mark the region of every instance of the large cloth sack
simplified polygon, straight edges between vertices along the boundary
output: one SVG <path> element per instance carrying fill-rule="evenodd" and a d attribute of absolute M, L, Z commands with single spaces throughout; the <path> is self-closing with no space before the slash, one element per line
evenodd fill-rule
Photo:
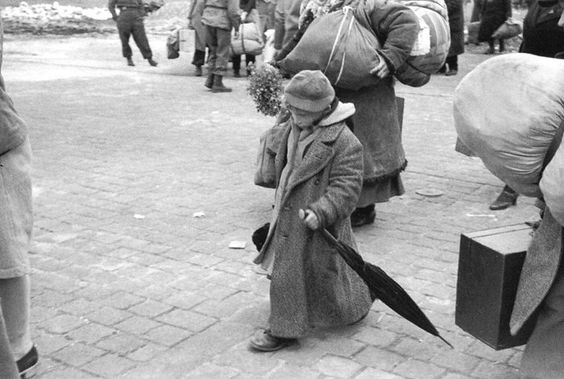
<path fill-rule="evenodd" d="M 412 9 L 419 19 L 420 29 L 418 39 L 408 59 L 395 73 L 395 77 L 404 84 L 414 87 L 418 87 L 427 83 L 430 79 L 431 74 L 436 73 L 444 64 L 448 54 L 451 42 L 447 8 L 444 0 L 402 0 L 401 3 Z"/>
<path fill-rule="evenodd" d="M 491 172 L 519 193 L 528 196 L 541 197 L 541 190 L 539 184 L 547 155 L 564 120 L 564 61 L 521 53 L 494 57 L 480 64 L 461 81 L 454 93 L 454 119 L 456 129 L 461 142 L 480 158 Z M 545 173 L 554 172 L 551 177 L 562 176 L 562 166 L 552 169 Z M 544 178 L 546 188 L 555 188 L 553 179 Z M 560 184 L 558 192 L 563 197 L 564 186 Z M 557 159 L 562 154 L 560 148 Z M 560 210 L 564 203 L 560 200 Z"/>
<path fill-rule="evenodd" d="M 564 227 L 564 144 L 562 141 L 562 134 L 564 131 L 564 120 L 560 126 L 558 138 L 560 139 L 551 144 L 557 149 L 552 158 L 544 169 L 540 183 L 540 188 L 546 204 L 551 211 L 554 218 Z"/>
<path fill-rule="evenodd" d="M 264 46 L 263 38 L 256 23 L 252 22 L 248 23 L 243 23 L 240 25 L 238 38 L 232 37 L 231 47 L 233 55 L 241 55 L 243 54 L 258 55 L 262 54 Z"/>
<path fill-rule="evenodd" d="M 492 34 L 492 38 L 497 39 L 507 39 L 515 37 L 522 33 L 522 24 L 510 18 L 509 18 Z"/>
<path fill-rule="evenodd" d="M 379 58 L 376 52 L 381 46 L 373 32 L 360 24 L 355 17 L 351 8 L 346 7 L 342 9 L 316 18 L 309 26 L 299 42 L 289 54 L 277 64 L 291 76 L 303 70 L 322 70 L 333 85 L 341 88 L 355 90 L 377 84 L 380 79 L 370 74 L 371 70 L 379 64 Z"/>

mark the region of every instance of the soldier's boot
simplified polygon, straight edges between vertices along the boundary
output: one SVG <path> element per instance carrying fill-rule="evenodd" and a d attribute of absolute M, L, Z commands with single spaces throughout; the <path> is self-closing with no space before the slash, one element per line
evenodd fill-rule
<path fill-rule="evenodd" d="M 223 92 L 230 92 L 233 90 L 232 89 L 223 85 L 222 80 L 223 76 L 219 75 L 215 75 L 213 84 L 212 88 L 212 92 L 216 93 Z"/>
<path fill-rule="evenodd" d="M 155 67 L 159 64 L 151 58 L 148 58 L 147 60 L 150 65 L 154 67 Z"/>
<path fill-rule="evenodd" d="M 212 73 L 208 73 L 208 75 L 205 83 L 205 87 L 212 89 L 214 81 L 214 76 L 216 76 Z"/>
<path fill-rule="evenodd" d="M 128 67 L 129 66 L 135 66 L 135 65 L 131 57 L 126 58 L 127 60 Z"/>

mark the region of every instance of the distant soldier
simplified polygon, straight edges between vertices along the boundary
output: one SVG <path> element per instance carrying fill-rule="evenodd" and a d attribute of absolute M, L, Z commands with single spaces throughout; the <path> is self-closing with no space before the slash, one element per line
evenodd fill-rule
<path fill-rule="evenodd" d="M 235 36 L 237 37 L 240 24 L 239 4 L 239 0 L 207 0 L 205 3 L 201 22 L 206 26 L 206 43 L 209 49 L 208 76 L 205 85 L 214 92 L 231 92 L 231 88 L 225 87 L 222 81 L 223 77 L 227 70 L 228 63 L 231 53 L 231 30 L 235 29 Z"/>
<path fill-rule="evenodd" d="M 116 21 L 119 34 L 122 46 L 122 51 L 123 55 L 127 60 L 129 66 L 135 65 L 132 59 L 132 51 L 129 45 L 130 36 L 133 35 L 133 38 L 141 53 L 144 59 L 146 59 L 151 66 L 157 66 L 157 62 L 152 59 L 152 52 L 146 34 L 144 26 L 144 19 L 146 12 L 142 0 L 109 0 L 108 7 L 114 21 Z M 119 17 L 116 13 L 116 7 L 120 9 Z"/>

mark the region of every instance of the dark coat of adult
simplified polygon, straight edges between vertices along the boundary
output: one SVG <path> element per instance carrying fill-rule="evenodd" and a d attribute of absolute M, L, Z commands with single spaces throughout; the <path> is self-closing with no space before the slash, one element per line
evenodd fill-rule
<path fill-rule="evenodd" d="M 564 52 L 564 28 L 557 25 L 558 22 L 563 12 L 563 5 L 557 1 L 548 1 L 536 0 L 530 7 L 523 21 L 523 40 L 520 48 L 520 52 L 533 54 L 548 57 L 553 57 L 560 52 Z"/>
<path fill-rule="evenodd" d="M 399 174 L 406 166 L 405 154 L 401 141 L 401 133 L 393 77 L 389 75 L 373 87 L 366 87 L 357 91 L 336 88 L 337 96 L 344 102 L 352 102 L 355 106 L 356 112 L 353 118 L 354 124 L 354 133 L 363 145 L 364 157 L 364 173 L 363 178 L 365 184 L 373 184 L 382 180 Z M 373 1 L 363 1 L 363 11 L 368 16 L 369 26 L 378 38 L 382 47 L 378 51 L 384 58 L 392 73 L 404 64 L 410 53 L 417 38 L 419 27 L 417 17 L 412 10 L 397 2 L 377 0 Z"/>
<path fill-rule="evenodd" d="M 362 145 L 342 120 L 325 127 L 307 149 L 302 161 L 294 168 L 282 193 L 278 194 L 272 222 L 268 236 L 255 262 L 261 264 L 266 257 L 274 253 L 274 263 L 272 269 L 270 291 L 271 312 L 269 326 L 273 335 L 288 338 L 304 337 L 314 327 L 324 327 L 341 326 L 357 321 L 368 312 L 372 304 L 368 289 L 362 280 L 344 261 L 320 233 L 307 228 L 298 215 L 299 209 L 310 209 L 318 216 L 321 226 L 326 228 L 341 241 L 356 249 L 349 216 L 355 208 L 362 184 Z M 288 159 L 288 141 L 292 127 L 290 119 L 282 137 L 275 163 L 278 183 Z"/>
<path fill-rule="evenodd" d="M 512 9 L 511 0 L 482 0 L 480 16 L 480 27 L 478 35 L 478 41 L 482 42 L 491 40 L 493 34 L 512 14 Z"/>
<path fill-rule="evenodd" d="M 455 56 L 464 53 L 464 7 L 463 0 L 445 0 L 448 12 L 449 24 L 451 40 L 451 43 L 449 51 L 448 56 Z"/>

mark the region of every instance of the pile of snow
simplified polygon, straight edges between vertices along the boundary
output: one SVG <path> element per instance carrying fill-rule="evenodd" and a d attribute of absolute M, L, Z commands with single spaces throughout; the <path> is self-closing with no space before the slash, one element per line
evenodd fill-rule
<path fill-rule="evenodd" d="M 103 20 L 111 19 L 111 14 L 107 8 L 84 8 L 73 6 L 63 6 L 56 2 L 49 4 L 28 5 L 24 0 L 18 7 L 5 7 L 2 12 L 3 18 L 7 18 L 13 20 L 17 19 L 26 20 L 32 19 L 33 20 L 44 21 L 70 19 L 78 20 L 82 19 Z"/>
<path fill-rule="evenodd" d="M 63 6 L 58 3 L 30 5 L 22 1 L 18 7 L 7 7 L 2 10 L 2 17 L 4 24 L 4 29 L 6 33 L 61 34 L 67 34 L 97 32 L 107 32 L 112 31 L 107 20 L 111 20 L 111 14 L 107 8 L 84 8 L 73 6 Z M 104 21 L 107 25 L 103 25 Z"/>

